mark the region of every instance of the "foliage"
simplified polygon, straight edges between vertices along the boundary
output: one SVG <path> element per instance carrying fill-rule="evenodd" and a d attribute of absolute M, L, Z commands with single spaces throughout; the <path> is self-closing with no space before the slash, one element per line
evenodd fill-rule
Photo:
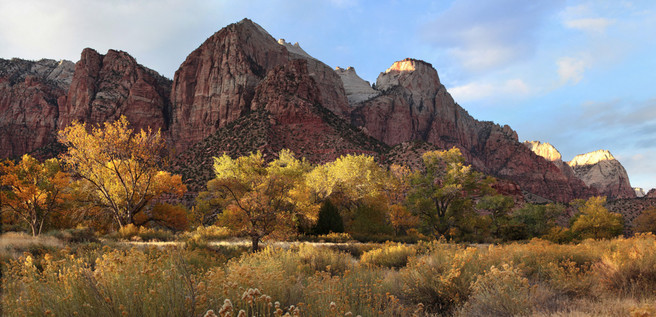
<path fill-rule="evenodd" d="M 408 202 L 410 210 L 417 215 L 435 236 L 446 236 L 450 228 L 456 226 L 466 213 L 473 209 L 473 198 L 491 193 L 491 178 L 485 178 L 483 174 L 472 170 L 471 166 L 464 164 L 464 159 L 459 149 L 455 147 L 447 151 L 428 151 L 422 156 L 423 162 L 423 169 L 415 172 L 410 178 L 410 189 L 408 195 Z"/>
<path fill-rule="evenodd" d="M 396 236 L 408 233 L 410 229 L 416 228 L 419 223 L 419 218 L 411 213 L 404 205 L 400 204 L 394 204 L 389 207 L 389 220 L 391 225 L 394 229 Z"/>
<path fill-rule="evenodd" d="M 656 207 L 652 207 L 645 210 L 633 221 L 634 225 L 634 232 L 650 232 L 656 234 Z"/>
<path fill-rule="evenodd" d="M 99 126 L 92 127 L 88 133 L 86 124 L 75 122 L 70 126 L 59 132 L 59 141 L 67 146 L 67 151 L 62 156 L 62 160 L 92 189 L 93 201 L 110 213 L 119 227 L 133 223 L 135 215 L 142 211 L 151 200 L 166 194 L 182 195 L 186 190 L 179 176 L 163 171 L 165 141 L 158 130 L 155 134 L 150 130 L 133 133 L 126 118 L 122 116 L 119 120 Z"/>
<path fill-rule="evenodd" d="M 257 250 L 260 239 L 274 234 L 280 236 L 288 235 L 296 228 L 299 218 L 316 219 L 317 206 L 308 202 L 305 196 L 307 192 L 304 186 L 303 177 L 309 170 L 309 164 L 302 160 L 296 159 L 290 151 L 284 150 L 279 153 L 279 158 L 267 164 L 259 152 L 237 159 L 233 159 L 226 155 L 215 159 L 214 169 L 217 177 L 208 183 L 208 192 L 218 199 L 224 210 L 218 219 L 218 223 L 237 231 L 251 238 L 253 251 Z"/>
<path fill-rule="evenodd" d="M 539 296 L 537 287 L 532 287 L 527 278 L 525 278 L 519 269 L 509 264 L 503 264 L 501 267 L 491 266 L 489 270 L 484 274 L 478 277 L 476 281 L 472 284 L 472 295 L 461 313 L 464 316 L 527 316 L 544 301 L 544 295 Z"/>
<path fill-rule="evenodd" d="M 184 205 L 178 204 L 179 205 L 174 205 L 166 203 L 155 204 L 150 211 L 142 211 L 135 215 L 134 220 L 134 224 L 141 226 L 146 225 L 157 228 L 158 227 L 162 227 L 174 231 L 182 231 L 187 229 L 189 225 L 188 220 L 187 211 Z"/>
<path fill-rule="evenodd" d="M 344 233 L 344 226 L 343 221 L 338 209 L 329 201 L 331 200 L 325 200 L 321 206 L 318 215 L 317 223 L 314 227 L 314 233 L 318 235 L 323 235 L 331 233 Z"/>
<path fill-rule="evenodd" d="M 509 223 L 509 213 L 515 204 L 512 197 L 496 194 L 498 195 L 491 195 L 482 197 L 479 201 L 477 205 L 478 208 L 489 214 L 492 221 L 492 230 L 498 238 L 500 236 L 501 228 Z"/>
<path fill-rule="evenodd" d="M 584 204 L 579 207 L 580 214 L 573 218 L 571 229 L 573 233 L 583 239 L 589 238 L 596 239 L 608 239 L 620 235 L 623 230 L 623 217 L 619 214 L 610 212 L 603 206 L 606 201 L 606 197 L 590 197 Z"/>
<path fill-rule="evenodd" d="M 511 224 L 516 226 L 514 229 L 523 231 L 525 238 L 541 237 L 549 233 L 556 225 L 556 220 L 564 211 L 564 206 L 557 204 L 538 205 L 532 204 L 525 204 L 524 206 L 512 212 L 511 217 Z"/>
<path fill-rule="evenodd" d="M 379 248 L 364 252 L 360 257 L 361 264 L 391 268 L 397 268 L 404 267 L 408 262 L 409 258 L 416 255 L 417 251 L 415 247 L 397 243 L 387 243 Z"/>
<path fill-rule="evenodd" d="M 51 214 L 63 209 L 70 196 L 67 192 L 70 179 L 67 173 L 61 171 L 59 162 L 56 158 L 48 160 L 40 164 L 36 159 L 26 154 L 22 158 L 18 164 L 8 161 L 0 164 L 0 189 L 7 188 L 0 191 L 0 207 L 15 215 L 30 226 L 31 231 L 34 236 L 40 234 L 46 222 Z"/>

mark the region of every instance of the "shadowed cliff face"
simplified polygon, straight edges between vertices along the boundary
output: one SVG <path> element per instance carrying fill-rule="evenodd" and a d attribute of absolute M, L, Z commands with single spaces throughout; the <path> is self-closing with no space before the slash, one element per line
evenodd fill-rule
<path fill-rule="evenodd" d="M 470 164 L 482 171 L 517 183 L 525 190 L 557 201 L 566 202 L 574 198 L 585 197 L 595 193 L 578 179 L 561 171 L 557 166 L 534 153 L 518 141 L 516 132 L 507 126 L 502 127 L 490 122 L 482 122 L 474 119 L 461 107 L 456 104 L 439 80 L 437 73 L 430 64 L 415 59 L 407 59 L 395 63 L 378 77 L 375 87 L 382 95 L 360 103 L 353 104 L 354 109 L 351 115 L 352 123 L 370 135 L 390 145 L 394 145 L 409 141 L 424 141 L 445 149 L 455 146 L 460 148 Z"/>
<path fill-rule="evenodd" d="M 172 90 L 173 109 L 172 136 L 178 150 L 182 150 L 208 136 L 215 131 L 240 117 L 249 113 L 256 87 L 272 68 L 285 64 L 292 59 L 306 59 L 312 77 L 317 84 L 319 92 L 318 99 L 324 107 L 339 115 L 344 115 L 348 104 L 341 82 L 332 69 L 305 54 L 289 53 L 284 44 L 280 44 L 258 25 L 246 19 L 238 23 L 230 25 L 211 36 L 197 49 L 191 53 L 176 72 Z"/>
<path fill-rule="evenodd" d="M 69 61 L 41 60 L 36 62 L 17 59 L 8 60 L 0 59 L 0 158 L 11 157 L 18 157 L 35 149 L 43 146 L 54 139 L 54 132 L 57 126 L 58 112 L 59 105 L 65 102 L 67 91 L 73 77 L 74 64 Z"/>
<path fill-rule="evenodd" d="M 605 150 L 600 150 L 589 153 L 578 155 L 567 164 L 572 167 L 576 176 L 582 180 L 589 186 L 597 189 L 601 194 L 606 196 L 610 199 L 629 198 L 636 198 L 636 193 L 631 186 L 626 171 L 619 161 L 615 159 L 609 151 Z"/>
<path fill-rule="evenodd" d="M 109 50 L 106 55 L 99 54 L 95 50 L 87 48 L 82 52 L 80 61 L 76 63 L 75 72 L 68 93 L 66 102 L 59 107 L 58 128 L 62 129 L 75 120 L 95 124 L 117 120 L 121 115 L 125 115 L 135 130 L 151 128 L 155 130 L 159 129 L 168 130 L 170 118 L 170 106 L 169 95 L 171 84 L 170 80 L 137 63 L 135 59 L 125 52 Z"/>

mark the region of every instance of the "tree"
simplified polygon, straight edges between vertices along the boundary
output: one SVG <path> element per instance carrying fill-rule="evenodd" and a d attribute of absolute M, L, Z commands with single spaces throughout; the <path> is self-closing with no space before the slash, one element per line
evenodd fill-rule
<path fill-rule="evenodd" d="M 492 227 L 494 233 L 498 238 L 500 235 L 500 231 L 502 227 L 508 224 L 509 218 L 509 214 L 510 210 L 514 207 L 514 201 L 511 197 L 497 194 L 483 197 L 478 203 L 478 208 L 486 211 L 490 215 L 492 222 Z"/>
<path fill-rule="evenodd" d="M 526 235 L 522 238 L 540 237 L 549 233 L 556 225 L 556 220 L 565 210 L 564 206 L 557 204 L 538 205 L 532 204 L 525 204 L 523 207 L 516 210 L 511 214 L 511 226 L 522 231 Z"/>
<path fill-rule="evenodd" d="M 152 199 L 168 194 L 181 196 L 186 190 L 179 175 L 173 175 L 163 170 L 166 161 L 165 152 L 165 142 L 159 131 L 155 132 L 142 130 L 136 133 L 130 128 L 126 118 L 122 116 L 118 121 L 92 127 L 88 133 L 86 124 L 75 122 L 70 126 L 59 132 L 59 141 L 67 146 L 67 151 L 61 155 L 62 159 L 75 174 L 89 184 L 95 198 L 96 203 L 110 213 L 119 227 L 133 223 L 135 215 L 142 211 Z"/>
<path fill-rule="evenodd" d="M 656 207 L 652 207 L 643 211 L 634 221 L 634 226 L 635 232 L 650 232 L 656 234 Z"/>
<path fill-rule="evenodd" d="M 605 197 L 590 197 L 583 205 L 579 207 L 579 214 L 573 218 L 573 222 L 571 228 L 572 232 L 583 239 L 589 238 L 596 239 L 607 239 L 615 237 L 621 234 L 623 230 L 623 217 L 619 214 L 609 212 L 604 206 L 606 199 Z"/>
<path fill-rule="evenodd" d="M 61 171 L 59 161 L 54 158 L 41 163 L 34 158 L 26 154 L 22 158 L 18 164 L 8 161 L 0 164 L 0 187 L 4 188 L 0 193 L 0 198 L 5 208 L 26 222 L 30 226 L 33 236 L 40 234 L 46 221 L 50 215 L 63 207 L 69 195 L 65 192 L 70 180 L 69 175 Z"/>
<path fill-rule="evenodd" d="M 332 232 L 339 233 L 344 232 L 344 227 L 343 220 L 338 210 L 329 200 L 325 200 L 321 206 L 318 215 L 317 223 L 314 227 L 314 233 L 318 235 L 328 234 Z"/>
<path fill-rule="evenodd" d="M 282 150 L 277 159 L 267 164 L 260 152 L 235 159 L 225 155 L 215 159 L 214 167 L 216 178 L 208 182 L 207 188 L 213 197 L 217 197 L 223 211 L 218 217 L 219 223 L 251 238 L 253 253 L 259 249 L 259 242 L 262 238 L 273 235 L 286 235 L 292 233 L 301 217 L 315 220 L 318 206 L 307 201 L 304 177 L 311 167 L 305 161 L 296 159 L 290 151 Z"/>
<path fill-rule="evenodd" d="M 446 235 L 451 226 L 455 225 L 458 219 L 462 219 L 474 206 L 473 202 L 475 197 L 481 197 L 492 192 L 491 184 L 493 179 L 473 170 L 470 165 L 465 165 L 460 150 L 455 147 L 447 151 L 428 151 L 422 156 L 423 164 L 423 169 L 415 171 L 410 178 L 410 187 L 407 200 L 409 208 L 414 214 L 418 216 L 435 236 Z"/>

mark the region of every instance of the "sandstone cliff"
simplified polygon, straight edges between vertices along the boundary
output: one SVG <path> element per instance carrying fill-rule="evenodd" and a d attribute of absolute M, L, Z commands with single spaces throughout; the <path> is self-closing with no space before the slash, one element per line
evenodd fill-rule
<path fill-rule="evenodd" d="M 310 74 L 310 67 L 307 60 L 296 59 L 271 69 L 256 88 L 248 113 L 232 121 L 203 140 L 190 147 L 178 157 L 174 171 L 182 175 L 190 190 L 198 191 L 213 177 L 212 166 L 212 157 L 226 153 L 232 156 L 247 155 L 251 152 L 257 150 L 263 153 L 266 159 L 273 159 L 282 148 L 290 149 L 299 157 L 303 157 L 313 163 L 323 163 L 351 153 L 372 155 L 380 159 L 380 154 L 388 150 L 387 146 L 372 138 L 366 136 L 343 119 L 321 105 L 320 88 Z"/>
<path fill-rule="evenodd" d="M 640 198 L 645 196 L 646 194 L 643 188 L 637 187 L 633 187 L 635 193 L 637 198 Z"/>
<path fill-rule="evenodd" d="M 57 124 L 59 104 L 65 102 L 65 97 L 73 76 L 74 64 L 69 61 L 58 61 L 44 59 L 36 62 L 17 59 L 8 60 L 0 59 L 0 158 L 17 157 L 43 146 L 54 139 L 54 134 Z"/>
<path fill-rule="evenodd" d="M 599 150 L 589 153 L 578 155 L 568 162 L 573 169 L 577 177 L 584 181 L 589 186 L 595 188 L 603 195 L 607 196 L 609 200 L 621 198 L 635 198 L 636 194 L 630 184 L 626 171 L 619 161 L 616 160 L 608 150 Z"/>
<path fill-rule="evenodd" d="M 339 115 L 344 115 L 348 110 L 348 103 L 338 75 L 326 65 L 312 58 L 308 54 L 295 49 L 290 53 L 284 41 L 281 45 L 263 29 L 248 19 L 244 19 L 240 22 L 227 26 L 210 37 L 197 49 L 191 53 L 176 72 L 171 93 L 173 104 L 172 136 L 178 150 L 183 150 L 203 139 L 222 127 L 251 111 L 251 102 L 255 94 L 255 88 L 274 67 L 282 65 L 293 59 L 306 59 L 310 75 L 316 82 L 318 91 L 318 100 L 326 108 Z"/>
<path fill-rule="evenodd" d="M 536 154 L 542 157 L 551 162 L 559 168 L 568 178 L 572 178 L 576 176 L 573 169 L 566 163 L 562 159 L 561 153 L 554 147 L 549 143 L 543 143 L 539 141 L 525 141 L 524 144 Z"/>
<path fill-rule="evenodd" d="M 338 67 L 335 70 L 339 76 L 344 86 L 345 91 L 349 104 L 353 105 L 373 98 L 381 94 L 376 90 L 374 90 L 368 82 L 359 77 L 353 67 L 349 67 L 345 69 Z"/>
<path fill-rule="evenodd" d="M 153 71 L 137 63 L 135 59 L 125 52 L 113 50 L 109 50 L 106 55 L 102 55 L 92 49 L 88 48 L 82 52 L 80 61 L 76 63 L 74 75 L 68 93 L 66 102 L 59 107 L 58 129 L 62 129 L 75 120 L 95 124 L 118 119 L 121 115 L 125 115 L 134 129 L 138 130 L 150 127 L 154 130 L 161 129 L 168 129 L 170 118 L 170 106 L 169 95 L 171 82 Z"/>
<path fill-rule="evenodd" d="M 389 145 L 394 145 L 409 141 L 424 141 L 444 149 L 455 146 L 461 149 L 468 162 L 480 171 L 515 182 L 527 191 L 556 201 L 567 202 L 573 198 L 586 197 L 595 193 L 579 180 L 572 176 L 568 176 L 552 163 L 537 155 L 518 141 L 516 132 L 506 125 L 502 127 L 491 122 L 484 122 L 473 119 L 461 106 L 457 105 L 441 83 L 435 69 L 429 64 L 420 60 L 406 59 L 395 63 L 378 77 L 375 87 L 382 95 L 356 105 L 351 115 L 352 123 L 362 128 L 365 132 Z"/>

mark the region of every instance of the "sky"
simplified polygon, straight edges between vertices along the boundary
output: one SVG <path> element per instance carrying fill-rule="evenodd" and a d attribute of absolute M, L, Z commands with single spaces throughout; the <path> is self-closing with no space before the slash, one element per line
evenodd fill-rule
<path fill-rule="evenodd" d="M 579 1 L 551 0 L 446 0 L 442 1 L 332 0 L 251 0 L 229 1 L 197 0 L 0 0 L 0 58 L 78 60 L 83 49 L 91 46 L 103 55 L 109 49 L 123 50 L 135 57 L 138 62 L 171 78 L 186 56 L 222 27 L 247 17 L 263 27 L 275 38 L 299 43 L 306 52 L 332 67 L 353 67 L 363 79 L 372 82 L 395 61 L 410 57 L 427 61 L 437 69 L 441 81 L 457 102 L 476 119 L 510 125 L 518 133 L 520 141 L 535 140 L 552 143 L 568 161 L 576 155 L 600 149 L 607 149 L 624 165 L 633 186 L 648 189 L 656 187 L 656 122 L 656 0 L 611 0 Z"/>

